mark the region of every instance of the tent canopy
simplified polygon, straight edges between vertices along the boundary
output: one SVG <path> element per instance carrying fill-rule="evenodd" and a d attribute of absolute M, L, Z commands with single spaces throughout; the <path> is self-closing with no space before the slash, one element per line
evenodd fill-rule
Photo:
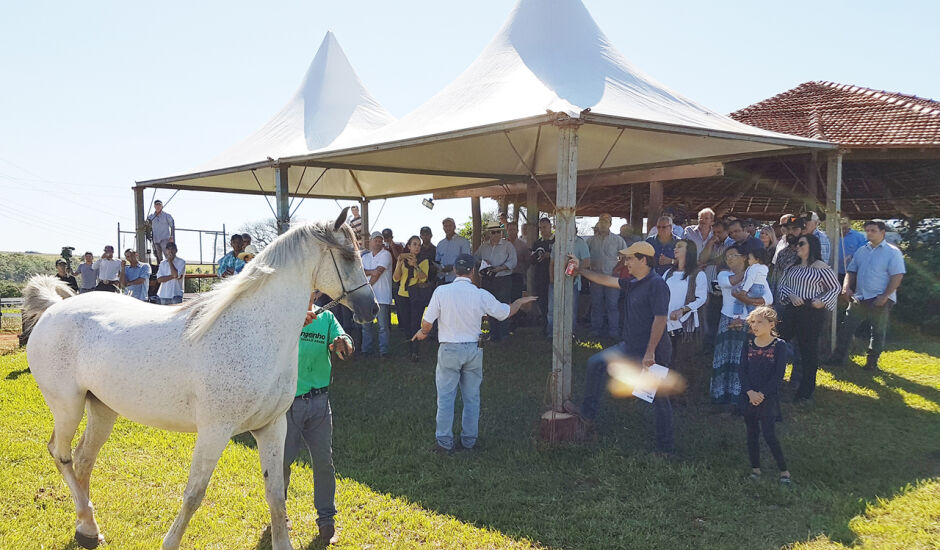
<path fill-rule="evenodd" d="M 266 141 L 255 138 L 251 151 L 271 157 L 280 166 L 288 165 L 291 194 L 329 198 L 382 198 L 501 182 L 526 181 L 533 175 L 555 174 L 557 166 L 558 120 L 580 123 L 578 169 L 582 172 L 617 171 L 744 158 L 798 150 L 835 148 L 826 142 L 781 134 L 745 125 L 685 98 L 634 68 L 611 44 L 579 0 L 520 0 L 502 29 L 464 73 L 416 110 L 395 123 L 366 93 L 338 49 L 344 71 L 320 71 L 319 89 L 342 89 L 354 83 L 360 99 L 374 109 L 372 132 L 362 132 L 364 124 L 339 132 L 334 140 L 319 140 L 302 153 L 265 152 Z M 209 171 L 139 183 L 145 186 L 225 187 L 234 190 L 259 191 L 253 176 L 234 178 L 225 173 L 237 171 L 214 163 Z M 274 179 L 259 181 L 266 192 L 274 192 Z M 305 187 L 323 173 L 321 180 L 306 194 Z M 217 161 L 232 164 L 233 157 L 224 155 Z M 303 172 L 306 182 L 297 182 Z"/>

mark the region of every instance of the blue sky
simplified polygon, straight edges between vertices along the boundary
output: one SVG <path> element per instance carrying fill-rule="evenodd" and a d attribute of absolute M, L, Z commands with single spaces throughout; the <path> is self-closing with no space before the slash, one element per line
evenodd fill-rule
<path fill-rule="evenodd" d="M 401 117 L 445 86 L 471 63 L 503 23 L 515 2 L 481 0 L 471 3 L 416 1 L 270 2 L 54 3 L 24 2 L 6 4 L 0 29 L 0 250 L 57 251 L 63 244 L 96 251 L 115 240 L 116 224 L 133 225 L 132 182 L 177 173 L 201 164 L 258 128 L 285 103 L 295 90 L 326 31 L 332 29 L 366 87 L 395 115 Z M 595 19 L 618 49 L 640 69 L 690 98 L 720 112 L 729 112 L 811 80 L 828 80 L 940 99 L 940 72 L 938 68 L 940 2 L 662 2 L 584 0 Z M 271 215 L 263 199 L 181 191 L 168 207 L 181 227 L 230 229 Z M 419 205 L 420 198 L 389 200 L 377 222 L 403 239 L 427 223 L 439 234 L 439 220 L 449 214 L 461 221 L 469 216 L 469 200 L 440 201 L 432 213 Z M 316 219 L 336 216 L 335 202 L 307 200 L 298 217 Z"/>

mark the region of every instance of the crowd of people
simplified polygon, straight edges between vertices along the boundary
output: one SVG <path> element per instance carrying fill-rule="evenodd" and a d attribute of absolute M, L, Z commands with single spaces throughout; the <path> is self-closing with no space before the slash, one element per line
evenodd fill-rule
<path fill-rule="evenodd" d="M 578 236 L 568 261 L 575 289 L 574 323 L 582 337 L 617 343 L 588 359 L 582 402 L 565 402 L 565 409 L 592 424 L 598 418 L 608 379 L 607 364 L 616 357 L 626 358 L 645 368 L 657 363 L 693 378 L 703 353 L 712 360 L 707 385 L 712 403 L 719 412 L 744 416 L 754 476 L 759 474 L 757 442 L 762 432 L 786 483 L 789 476 L 773 423 L 780 419 L 781 387 L 786 366 L 792 363 L 790 400 L 800 405 L 813 403 L 823 335 L 835 310 L 842 312 L 837 349 L 828 360 L 832 365 L 845 363 L 853 336 L 863 322 L 870 326 L 871 335 L 866 368 L 875 370 L 884 342 L 888 316 L 905 270 L 901 251 L 885 239 L 889 228 L 882 219 L 864 222 L 865 235 L 851 227 L 850 219 L 840 219 L 841 238 L 834 245 L 820 228 L 820 217 L 814 212 L 784 215 L 774 223 L 763 223 L 729 214 L 717 218 L 713 209 L 704 208 L 693 225 L 683 226 L 666 214 L 658 219 L 644 239 L 625 223 L 617 234 L 611 231 L 613 216 L 602 213 L 590 236 Z M 479 381 L 475 366 L 480 357 L 469 349 L 483 346 L 472 337 L 498 342 L 511 336 L 516 325 L 507 313 L 515 314 L 525 293 L 539 304 L 527 319 L 551 336 L 554 251 L 554 237 L 550 218 L 538 219 L 538 238 L 530 247 L 519 234 L 520 226 L 501 215 L 499 221 L 486 226 L 477 251 L 457 233 L 454 219 L 443 220 L 444 238 L 434 244 L 429 226 L 399 245 L 390 229 L 372 233 L 362 263 L 381 307 L 378 321 L 362 328 L 362 353 L 386 357 L 393 347 L 391 310 L 397 311 L 402 345 L 407 342 L 412 360 L 420 358 L 420 342 L 437 334 L 439 343 L 460 345 L 437 358 L 438 420 L 435 448 L 443 454 L 461 446 L 473 447 L 475 419 L 464 416 L 465 433 L 455 442 L 451 429 L 454 396 L 458 386 L 465 398 L 464 415 L 478 415 Z M 671 397 L 654 398 L 658 452 L 668 456 L 674 452 Z M 455 282 L 476 281 L 488 297 L 482 300 L 463 286 L 441 291 Z M 489 318 L 489 336 L 480 335 L 479 318 Z M 456 342 L 453 327 L 459 318 L 466 327 Z M 837 269 L 829 267 L 833 246 L 839 247 Z M 526 286 L 529 269 L 533 287 Z"/>

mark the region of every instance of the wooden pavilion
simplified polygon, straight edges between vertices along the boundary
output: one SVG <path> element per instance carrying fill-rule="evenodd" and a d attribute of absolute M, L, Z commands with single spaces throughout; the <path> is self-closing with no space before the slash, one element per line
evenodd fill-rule
<path fill-rule="evenodd" d="M 842 154 L 841 214 L 856 219 L 905 217 L 911 219 L 940 216 L 940 101 L 830 82 L 809 82 L 730 114 L 732 119 L 768 130 L 837 143 Z M 698 210 L 708 206 L 720 213 L 733 212 L 742 217 L 771 221 L 786 213 L 814 210 L 822 214 L 826 211 L 827 170 L 815 152 L 795 154 L 778 154 L 745 160 L 603 174 L 588 180 L 585 191 L 579 191 L 577 215 L 594 216 L 607 212 L 629 219 L 638 228 L 644 217 L 656 218 L 666 207 L 693 223 Z M 517 184 L 439 193 L 435 197 L 488 196 L 506 203 L 527 204 L 525 184 Z M 539 197 L 540 210 L 551 211 L 553 182 L 544 182 L 546 189 Z"/>

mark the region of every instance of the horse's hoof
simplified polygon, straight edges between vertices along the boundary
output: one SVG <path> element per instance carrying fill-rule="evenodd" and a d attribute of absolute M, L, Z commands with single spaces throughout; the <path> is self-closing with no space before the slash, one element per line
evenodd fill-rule
<path fill-rule="evenodd" d="M 104 542 L 104 538 L 100 533 L 96 535 L 85 535 L 76 530 L 75 535 L 76 543 L 83 548 L 90 549 L 94 549 Z"/>

